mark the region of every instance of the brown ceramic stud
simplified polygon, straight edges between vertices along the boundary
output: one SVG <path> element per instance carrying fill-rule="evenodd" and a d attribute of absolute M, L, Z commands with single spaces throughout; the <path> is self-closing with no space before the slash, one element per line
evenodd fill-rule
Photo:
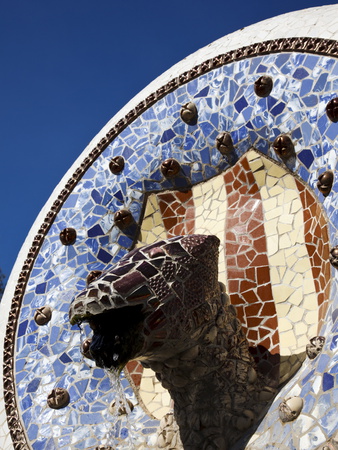
<path fill-rule="evenodd" d="M 295 156 L 295 152 L 293 143 L 290 137 L 289 136 L 284 134 L 277 137 L 273 143 L 273 147 L 277 155 L 283 160 L 287 160 L 292 157 Z"/>
<path fill-rule="evenodd" d="M 189 102 L 182 106 L 180 113 L 181 118 L 186 124 L 190 125 L 194 125 L 198 122 L 197 121 L 198 114 L 196 106 L 193 102 Z"/>
<path fill-rule="evenodd" d="M 230 133 L 228 132 L 222 132 L 217 135 L 216 140 L 216 147 L 220 152 L 223 155 L 227 155 L 233 151 L 234 150 L 233 141 Z"/>
<path fill-rule="evenodd" d="M 317 336 L 311 339 L 310 338 L 310 342 L 311 343 L 306 346 L 306 352 L 309 359 L 313 359 L 322 351 L 325 341 L 325 337 L 321 336 Z"/>
<path fill-rule="evenodd" d="M 334 177 L 334 175 L 332 171 L 327 171 L 323 173 L 318 177 L 317 187 L 322 194 L 326 197 L 328 196 L 332 188 Z"/>
<path fill-rule="evenodd" d="M 124 168 L 125 162 L 124 163 L 124 158 L 121 156 L 117 156 L 113 158 L 112 158 L 111 162 L 110 160 L 109 168 L 112 173 L 116 175 L 121 173 Z"/>
<path fill-rule="evenodd" d="M 133 220 L 132 214 L 127 210 L 119 210 L 121 211 L 117 211 L 114 215 L 114 222 L 117 227 L 122 230 L 126 229 L 127 228 L 132 224 Z"/>
<path fill-rule="evenodd" d="M 88 338 L 82 343 L 81 348 L 81 352 L 83 355 L 85 357 L 89 359 L 94 360 L 90 352 L 90 347 L 92 340 L 89 338 Z"/>
<path fill-rule="evenodd" d="M 65 407 L 69 404 L 70 400 L 70 398 L 69 394 L 67 390 L 63 388 L 56 388 L 51 391 L 47 398 L 47 403 L 50 408 L 55 409 L 60 409 Z"/>
<path fill-rule="evenodd" d="M 338 122 L 338 97 L 331 99 L 327 104 L 326 108 L 326 112 L 329 119 L 333 122 Z"/>
<path fill-rule="evenodd" d="M 102 273 L 102 271 L 96 270 L 95 271 L 91 271 L 88 275 L 86 279 L 86 282 L 87 286 L 92 282 L 99 278 Z"/>
<path fill-rule="evenodd" d="M 180 165 L 178 161 L 173 158 L 169 158 L 162 162 L 161 167 L 161 171 L 165 178 L 174 178 L 180 171 Z"/>
<path fill-rule="evenodd" d="M 110 446 L 100 445 L 96 447 L 95 446 L 95 450 L 114 450 L 113 447 Z"/>
<path fill-rule="evenodd" d="M 126 407 L 121 401 L 119 402 L 118 415 L 126 415 L 127 413 Z M 110 404 L 109 408 L 109 412 L 113 415 L 115 414 L 115 401 L 114 401 Z M 127 402 L 131 413 L 133 411 L 134 407 L 133 403 L 128 399 L 127 398 Z"/>
<path fill-rule="evenodd" d="M 338 269 L 338 246 L 334 247 L 330 250 L 330 262 L 334 268 Z"/>
<path fill-rule="evenodd" d="M 266 97 L 271 93 L 273 86 L 273 81 L 271 77 L 264 75 L 263 75 L 255 81 L 254 86 L 254 90 L 257 96 L 262 97 Z"/>
<path fill-rule="evenodd" d="M 63 245 L 71 245 L 75 243 L 77 235 L 76 232 L 76 230 L 72 228 L 64 228 L 60 233 L 60 240 Z"/>
<path fill-rule="evenodd" d="M 300 414 L 304 404 L 303 399 L 299 397 L 292 397 L 283 401 L 279 406 L 279 416 L 282 422 L 289 422 L 295 420 L 299 415 Z"/>
<path fill-rule="evenodd" d="M 52 309 L 48 306 L 44 306 L 42 307 L 37 309 L 34 315 L 34 319 L 37 325 L 41 326 L 46 324 L 51 320 L 52 314 Z"/>

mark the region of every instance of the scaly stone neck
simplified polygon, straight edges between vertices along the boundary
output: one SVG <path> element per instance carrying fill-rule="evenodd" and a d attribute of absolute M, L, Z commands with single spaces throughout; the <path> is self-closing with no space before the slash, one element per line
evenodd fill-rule
<path fill-rule="evenodd" d="M 214 322 L 203 326 L 198 338 L 193 342 L 189 349 L 163 362 L 148 361 L 149 365 L 156 373 L 163 386 L 168 389 L 174 401 L 174 414 L 180 429 L 180 434 L 184 449 L 198 450 L 207 449 L 229 449 L 259 418 L 266 405 L 267 393 L 273 396 L 273 391 L 266 387 L 266 383 L 262 376 L 257 373 L 254 367 L 254 362 L 249 352 L 249 345 L 238 320 L 233 306 L 228 305 L 220 309 Z"/>

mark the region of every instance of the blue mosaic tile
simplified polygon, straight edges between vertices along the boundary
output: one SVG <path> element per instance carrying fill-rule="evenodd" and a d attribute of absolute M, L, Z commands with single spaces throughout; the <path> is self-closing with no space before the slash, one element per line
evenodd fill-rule
<path fill-rule="evenodd" d="M 328 373 L 324 373 L 323 376 L 323 390 L 324 392 L 333 388 L 334 386 L 334 377 Z"/>

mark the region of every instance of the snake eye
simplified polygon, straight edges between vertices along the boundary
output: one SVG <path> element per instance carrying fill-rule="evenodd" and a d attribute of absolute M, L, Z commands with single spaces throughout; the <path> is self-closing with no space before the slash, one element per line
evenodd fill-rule
<path fill-rule="evenodd" d="M 151 249 L 150 249 L 148 253 L 151 259 L 156 258 L 161 256 L 165 256 L 166 253 L 165 252 L 163 248 L 159 247 L 155 247 Z"/>

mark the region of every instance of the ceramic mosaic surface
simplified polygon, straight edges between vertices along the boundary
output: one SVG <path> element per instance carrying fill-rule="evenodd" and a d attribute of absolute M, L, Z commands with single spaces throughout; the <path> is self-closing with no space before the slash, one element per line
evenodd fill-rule
<path fill-rule="evenodd" d="M 337 171 L 336 145 L 338 125 L 329 121 L 325 111 L 326 103 L 338 93 L 338 61 L 332 58 L 293 52 L 255 57 L 229 64 L 203 75 L 164 97 L 137 118 L 113 141 L 81 179 L 63 206 L 47 235 L 34 265 L 20 312 L 15 363 L 15 376 L 21 417 L 32 449 L 86 449 L 105 443 L 121 448 L 129 448 L 146 449 L 155 448 L 158 420 L 169 408 L 169 397 L 149 371 L 143 371 L 138 363 L 130 363 L 122 380 L 125 395 L 136 406 L 127 419 L 112 417 L 107 408 L 115 396 L 108 376 L 80 354 L 80 331 L 68 323 L 69 305 L 74 296 L 83 289 L 88 272 L 109 268 L 131 248 L 175 235 L 197 233 L 216 234 L 221 240 L 220 279 L 225 285 L 256 354 L 269 351 L 266 370 L 271 370 L 283 380 L 302 366 L 279 394 L 248 445 L 249 449 L 276 448 L 311 450 L 327 440 L 337 428 L 336 411 L 338 399 L 337 378 L 338 374 L 337 275 L 328 263 L 329 249 L 337 240 L 337 183 L 325 199 L 316 188 L 317 177 L 326 170 Z M 305 403 L 301 414 L 295 423 L 283 424 L 278 420 L 278 406 L 282 399 L 299 394 Z M 271 143 L 283 132 L 293 139 L 297 158 L 286 167 L 272 149 Z M 70 404 L 62 410 L 48 409 L 46 395 L 55 387 L 66 387 L 70 394 Z M 313 361 L 305 360 L 304 351 L 309 339 L 318 334 L 328 337 L 323 353 Z M 230 131 L 234 143 L 236 157 L 226 158 L 216 149 L 215 140 L 220 131 Z M 255 80 L 266 73 L 273 78 L 273 90 L 267 98 L 258 98 L 253 89 Z M 136 223 L 123 232 L 114 225 L 114 212 L 126 208 L 131 212 Z M 180 117 L 181 106 L 191 100 L 197 105 L 198 123 L 189 127 Z M 182 165 L 179 175 L 172 179 L 165 179 L 160 170 L 161 162 L 173 157 Z M 52 320 L 45 326 L 37 326 L 33 319 L 35 310 L 47 303 L 53 308 Z M 67 226 L 77 231 L 76 243 L 68 246 L 61 245 L 59 234 Z M 114 156 L 124 156 L 126 166 L 120 175 L 112 175 L 108 164 Z"/>

